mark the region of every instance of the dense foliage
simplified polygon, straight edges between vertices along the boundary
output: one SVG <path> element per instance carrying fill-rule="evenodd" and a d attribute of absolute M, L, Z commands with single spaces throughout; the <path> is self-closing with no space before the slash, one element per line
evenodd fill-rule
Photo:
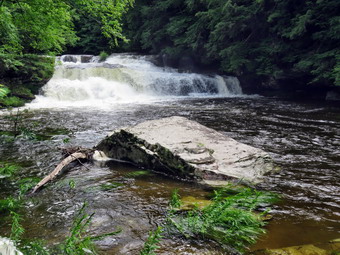
<path fill-rule="evenodd" d="M 78 40 L 78 47 L 93 49 L 90 53 L 99 54 L 98 47 L 93 47 L 92 43 L 102 44 L 106 48 L 117 44 L 118 39 L 127 41 L 122 32 L 121 20 L 123 15 L 132 4 L 134 0 L 19 0 L 0 0 L 0 85 L 0 107 L 13 107 L 22 106 L 26 100 L 32 100 L 38 91 L 52 76 L 54 69 L 54 59 L 41 55 L 52 55 L 59 54 L 65 51 L 67 46 L 75 45 Z M 94 33 L 100 40 L 91 41 L 87 35 Z"/>
<path fill-rule="evenodd" d="M 74 44 L 78 38 L 74 29 L 74 22 L 78 20 L 82 17 L 95 20 L 103 36 L 109 39 L 109 42 L 114 43 L 119 39 L 126 40 L 122 34 L 121 19 L 123 14 L 134 0 L 121 0 L 117 1 L 109 0 L 98 1 L 80 0 L 22 0 L 18 1 L 2 0 L 0 7 L 0 53 L 49 53 L 60 53 L 64 50 L 66 45 Z"/>
<path fill-rule="evenodd" d="M 34 54 L 0 54 L 0 82 L 4 86 L 0 86 L 0 107 L 16 107 L 24 105 L 25 101 L 35 99 L 33 94 L 37 94 L 39 90 L 53 75 L 55 58 L 51 57 L 42 56 Z M 5 90 L 5 94 L 1 92 L 3 90 Z"/>
<path fill-rule="evenodd" d="M 255 82 L 269 85 L 285 80 L 290 80 L 296 84 L 301 83 L 305 84 L 326 85 L 340 84 L 340 56 L 339 52 L 340 38 L 340 18 L 339 14 L 340 2 L 336 0 L 308 0 L 304 1 L 284 0 L 228 0 L 224 1 L 216 0 L 141 0 L 136 3 L 136 7 L 129 12 L 125 20 L 127 34 L 131 41 L 127 49 L 166 54 L 168 57 L 179 60 L 187 55 L 200 65 L 218 67 L 222 72 L 250 78 Z"/>

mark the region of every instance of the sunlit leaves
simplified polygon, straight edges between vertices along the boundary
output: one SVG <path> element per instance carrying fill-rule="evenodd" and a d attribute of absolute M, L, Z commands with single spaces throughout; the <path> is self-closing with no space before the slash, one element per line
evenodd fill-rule
<path fill-rule="evenodd" d="M 99 0 L 95 1 L 87 0 L 22 0 L 20 1 L 2 1 L 2 5 L 0 8 L 0 53 L 28 53 L 60 53 L 64 50 L 66 45 L 72 45 L 78 40 L 74 27 L 74 21 L 78 19 L 82 15 L 96 20 L 99 24 L 102 30 L 102 34 L 117 44 L 117 39 L 126 40 L 122 32 L 122 26 L 121 22 L 122 16 L 133 3 L 133 0 Z"/>

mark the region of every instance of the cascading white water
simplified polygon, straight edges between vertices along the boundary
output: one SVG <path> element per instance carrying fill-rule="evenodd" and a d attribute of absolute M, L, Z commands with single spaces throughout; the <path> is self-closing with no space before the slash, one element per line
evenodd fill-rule
<path fill-rule="evenodd" d="M 141 56 L 129 54 L 114 54 L 108 58 L 105 62 L 98 63 L 98 58 L 86 55 L 81 56 L 77 55 L 67 55 L 59 58 L 58 65 L 52 78 L 42 89 L 42 95 L 38 97 L 29 107 L 81 106 L 108 106 L 118 103 L 150 102 L 150 101 L 181 97 L 222 97 L 233 96 L 243 94 L 236 77 L 209 76 L 195 73 L 181 73 L 174 69 L 168 68 L 162 68 L 155 65 L 150 61 L 148 56 Z"/>

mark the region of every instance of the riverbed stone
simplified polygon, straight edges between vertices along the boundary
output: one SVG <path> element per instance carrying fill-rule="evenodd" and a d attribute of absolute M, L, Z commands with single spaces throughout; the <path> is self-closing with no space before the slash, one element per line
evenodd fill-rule
<path fill-rule="evenodd" d="M 266 249 L 258 250 L 251 252 L 248 253 L 248 255 L 335 255 L 340 253 L 340 239 L 335 239 L 328 242 L 323 243 L 311 244 L 287 247 L 275 249 Z"/>
<path fill-rule="evenodd" d="M 212 129 L 183 117 L 175 116 L 171 117 L 143 122 L 135 126 L 123 128 L 115 131 L 100 142 L 96 147 L 96 149 L 103 152 L 109 157 L 113 159 L 124 160 L 132 163 L 140 167 L 146 168 L 182 179 L 187 180 L 192 180 L 212 186 L 221 186 L 232 180 L 241 180 L 245 182 L 258 183 L 262 181 L 265 175 L 275 169 L 273 162 L 270 156 L 264 151 L 245 144 L 240 143 Z"/>

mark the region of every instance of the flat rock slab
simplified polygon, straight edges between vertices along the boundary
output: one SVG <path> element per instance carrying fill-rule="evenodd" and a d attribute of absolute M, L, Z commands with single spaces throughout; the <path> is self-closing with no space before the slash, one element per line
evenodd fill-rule
<path fill-rule="evenodd" d="M 273 162 L 269 155 L 262 150 L 238 142 L 214 130 L 204 126 L 194 121 L 189 120 L 183 117 L 174 116 L 162 119 L 143 122 L 135 126 L 117 130 L 100 142 L 96 147 L 97 150 L 102 151 L 110 158 L 132 162 L 138 166 L 150 169 L 183 179 L 195 181 L 213 186 L 218 186 L 223 185 L 231 180 L 240 179 L 246 182 L 257 183 L 262 181 L 265 174 L 274 170 Z"/>

